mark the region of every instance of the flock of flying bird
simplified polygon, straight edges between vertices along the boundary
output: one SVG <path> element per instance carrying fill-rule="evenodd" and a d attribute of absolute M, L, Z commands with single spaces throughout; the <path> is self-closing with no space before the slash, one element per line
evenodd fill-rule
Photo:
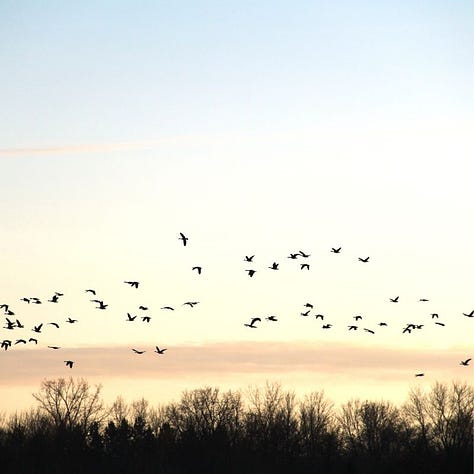
<path fill-rule="evenodd" d="M 40 334 L 44 326 L 43 322 L 32 327 L 31 331 L 35 333 L 35 337 L 19 338 L 14 342 L 10 339 L 3 339 L 0 344 L 1 349 L 7 350 L 14 345 L 33 343 L 37 346 L 38 340 L 36 334 Z M 25 328 L 24 324 L 18 319 L 13 320 L 15 315 L 9 304 L 0 304 L 0 310 L 4 309 L 5 323 L 4 329 L 9 331 Z M 311 255 L 300 250 L 289 254 L 287 258 L 292 260 L 305 259 L 300 265 L 301 270 L 310 270 L 310 264 L 307 260 Z M 425 324 L 409 323 L 401 330 L 402 334 L 409 334 L 413 331 L 421 330 Z M 140 319 L 147 324 L 151 321 L 151 317 L 145 314 L 139 317 L 127 312 L 126 321 L 131 322 Z M 348 331 L 357 331 L 360 327 L 358 322 L 363 320 L 363 315 L 353 316 L 354 321 L 347 325 Z M 301 317 L 310 317 L 315 305 L 311 303 L 305 303 L 300 313 Z M 257 329 L 257 323 L 263 322 L 261 317 L 252 317 L 249 323 L 244 323 L 244 327 Z M 37 297 L 24 297 L 19 300 L 29 304 L 39 305 L 43 302 Z M 89 301 L 97 304 L 96 309 L 107 310 L 108 304 L 98 298 L 94 298 Z M 59 303 L 60 299 L 64 294 L 59 292 L 55 292 L 47 302 L 52 303 Z M 181 232 L 178 238 L 186 248 L 189 239 Z M 138 289 L 140 282 L 136 281 L 123 281 L 132 288 Z M 245 263 L 253 263 L 256 255 L 246 255 L 243 259 Z M 267 321 L 274 323 L 278 321 L 277 316 L 271 315 L 263 318 Z M 154 352 L 162 356 L 167 349 L 155 346 Z M 274 271 L 279 271 L 279 262 L 273 262 L 268 268 Z M 251 279 L 256 274 L 257 270 L 250 268 L 245 270 Z M 182 304 L 191 308 L 197 305 L 199 301 L 188 301 Z M 334 325 L 326 321 L 321 327 L 325 330 L 330 330 Z M 342 247 L 332 248 L 329 252 L 340 255 Z M 203 266 L 193 266 L 192 270 L 201 275 Z M 362 263 L 369 263 L 370 257 L 358 257 L 358 261 Z M 75 324 L 79 320 L 69 317 L 64 321 L 69 324 Z M 65 365 L 72 369 L 75 362 L 71 360 L 64 360 Z M 314 313 L 314 317 L 322 321 L 326 318 L 324 314 Z M 468 366 L 472 358 L 460 361 L 460 366 Z M 146 350 L 131 348 L 134 353 L 140 355 L 146 352 Z M 464 317 L 474 318 L 474 309 L 468 313 L 462 313 Z M 389 303 L 399 303 L 399 295 L 389 299 Z M 96 297 L 95 289 L 86 289 L 84 292 Z M 375 334 L 374 329 L 363 327 L 363 331 L 370 334 Z M 161 310 L 174 311 L 174 306 L 162 306 Z M 141 311 L 148 311 L 148 306 L 141 305 L 137 308 Z M 60 346 L 48 345 L 47 348 L 54 350 L 60 350 Z M 45 323 L 59 329 L 59 323 L 55 322 Z M 431 320 L 439 319 L 439 314 L 431 313 Z M 386 322 L 378 322 L 379 327 L 389 326 Z M 446 324 L 442 322 L 435 321 L 434 324 L 442 327 Z M 427 298 L 420 298 L 418 302 L 429 302 Z M 424 373 L 415 373 L 415 377 L 423 377 Z"/>

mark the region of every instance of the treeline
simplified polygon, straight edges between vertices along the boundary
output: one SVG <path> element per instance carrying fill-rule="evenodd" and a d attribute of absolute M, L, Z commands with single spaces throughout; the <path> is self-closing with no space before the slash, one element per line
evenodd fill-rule
<path fill-rule="evenodd" d="M 161 473 L 165 474 L 198 473 L 335 473 L 382 473 L 473 474 L 473 431 L 474 387 L 456 381 L 450 384 L 436 383 L 426 392 L 412 388 L 401 407 L 385 401 L 362 401 L 354 398 L 337 408 L 322 392 L 313 392 L 300 399 L 274 382 L 246 391 L 222 391 L 217 388 L 207 387 L 185 391 L 179 401 L 153 408 L 145 399 L 128 404 L 120 397 L 108 408 L 101 399 L 101 386 L 91 386 L 85 379 L 44 380 L 38 393 L 33 395 L 37 402 L 37 407 L 29 411 L 2 418 L 0 425 L 0 469 L 2 473 Z"/>

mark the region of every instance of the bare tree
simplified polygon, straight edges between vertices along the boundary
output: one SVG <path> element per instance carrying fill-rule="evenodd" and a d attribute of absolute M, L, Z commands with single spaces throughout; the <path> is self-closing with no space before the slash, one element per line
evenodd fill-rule
<path fill-rule="evenodd" d="M 74 380 L 71 376 L 68 380 L 62 378 L 55 380 L 42 380 L 39 393 L 34 393 L 33 396 L 39 404 L 39 408 L 49 416 L 57 428 L 79 428 L 86 431 L 92 422 L 96 422 L 100 423 L 106 416 L 103 403 L 100 396 L 101 389 L 101 385 L 96 385 L 93 389 L 85 379 Z"/>

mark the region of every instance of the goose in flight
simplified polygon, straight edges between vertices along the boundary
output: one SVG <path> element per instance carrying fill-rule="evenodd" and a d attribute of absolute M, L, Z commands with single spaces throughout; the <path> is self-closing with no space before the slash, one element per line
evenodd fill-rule
<path fill-rule="evenodd" d="M 169 306 L 165 306 L 163 307 L 162 307 L 159 309 L 168 310 L 174 311 L 174 308 Z"/>
<path fill-rule="evenodd" d="M 137 281 L 124 281 L 124 283 L 128 284 L 132 287 L 138 288 L 139 284 L 139 282 Z"/>
<path fill-rule="evenodd" d="M 58 303 L 59 297 L 56 293 L 55 296 L 54 294 L 50 300 L 48 300 L 48 302 L 57 303 Z"/>
<path fill-rule="evenodd" d="M 319 319 L 324 320 L 324 315 L 322 314 L 316 314 L 315 317 L 315 319 Z"/>
<path fill-rule="evenodd" d="M 29 304 L 30 304 L 30 300 L 31 299 L 24 297 L 19 300 L 22 301 L 23 301 Z"/>
<path fill-rule="evenodd" d="M 0 346 L 2 348 L 4 348 L 5 352 L 11 345 L 11 341 L 9 340 L 3 340 Z"/>
<path fill-rule="evenodd" d="M 13 322 L 7 318 L 4 319 L 6 319 L 7 327 L 6 325 L 5 329 L 12 330 L 16 327 L 15 324 L 15 322 Z"/>
<path fill-rule="evenodd" d="M 370 257 L 363 258 L 359 257 L 358 260 L 359 261 L 365 263 L 367 263 L 368 262 Z"/>
<path fill-rule="evenodd" d="M 249 277 L 253 277 L 253 276 L 256 272 L 256 270 L 250 269 L 244 271 L 248 272 Z"/>
<path fill-rule="evenodd" d="M 277 321 L 277 320 L 276 316 L 271 315 L 271 316 L 266 317 L 265 319 L 269 321 Z"/>
<path fill-rule="evenodd" d="M 387 326 L 387 323 L 383 322 L 381 322 L 377 325 L 382 326 Z"/>
<path fill-rule="evenodd" d="M 94 302 L 100 305 L 99 306 L 95 308 L 98 309 L 105 310 L 107 308 L 108 304 L 103 304 L 105 303 L 101 300 L 91 300 L 91 302 Z"/>
<path fill-rule="evenodd" d="M 362 318 L 362 316 L 361 315 L 357 315 L 353 317 L 356 321 L 359 320 L 363 319 Z"/>
<path fill-rule="evenodd" d="M 41 331 L 42 325 L 43 327 L 43 323 L 42 323 L 38 325 L 33 327 L 32 331 L 37 332 L 35 333 L 40 333 Z"/>
<path fill-rule="evenodd" d="M 445 324 L 446 323 L 437 322 L 435 322 L 436 325 L 443 326 L 444 328 Z"/>
<path fill-rule="evenodd" d="M 303 316 L 309 316 L 310 310 L 309 308 L 306 312 L 301 312 L 300 315 Z"/>
<path fill-rule="evenodd" d="M 304 258 L 308 258 L 310 255 L 311 254 L 307 254 L 300 250 L 298 253 L 298 254 Z"/>
<path fill-rule="evenodd" d="M 76 319 L 72 319 L 71 317 L 67 317 L 69 318 L 65 321 L 68 323 L 72 324 L 78 322 L 78 320 Z"/>
<path fill-rule="evenodd" d="M 151 321 L 151 317 L 149 316 L 143 316 L 142 319 L 143 322 L 145 322 L 149 323 Z"/>
<path fill-rule="evenodd" d="M 57 350 L 61 348 L 58 346 L 52 346 L 48 345 L 47 347 L 51 349 Z"/>
<path fill-rule="evenodd" d="M 137 318 L 136 314 L 135 316 L 130 315 L 130 313 L 127 313 L 127 320 L 125 321 L 133 321 Z"/>
<path fill-rule="evenodd" d="M 407 325 L 403 330 L 402 333 L 407 333 L 405 332 L 411 333 L 411 325 Z"/>
<path fill-rule="evenodd" d="M 322 329 L 330 329 L 332 326 L 332 324 L 324 324 L 322 327 Z"/>
<path fill-rule="evenodd" d="M 22 339 L 17 339 L 15 343 L 15 345 L 21 343 L 26 344 L 27 342 L 26 340 Z"/>
<path fill-rule="evenodd" d="M 19 328 L 24 328 L 24 326 L 17 318 L 16 320 L 16 327 Z"/>
<path fill-rule="evenodd" d="M 310 265 L 305 263 L 301 264 L 300 265 L 300 269 L 302 270 L 306 268 L 308 270 L 310 269 Z"/>
<path fill-rule="evenodd" d="M 416 372 L 415 377 L 422 377 L 426 374 L 422 373 L 417 373 Z"/>
<path fill-rule="evenodd" d="M 193 272 L 195 269 L 199 275 L 200 275 L 202 271 L 202 267 L 200 266 L 196 266 L 192 267 Z"/>
<path fill-rule="evenodd" d="M 274 270 L 278 270 L 279 268 L 278 269 L 279 264 L 275 262 L 273 262 L 271 266 L 267 268 Z"/>
<path fill-rule="evenodd" d="M 297 259 L 300 254 L 298 253 L 290 253 L 290 254 L 287 258 L 293 259 Z"/>
<path fill-rule="evenodd" d="M 471 361 L 471 358 L 467 359 L 463 361 L 460 362 L 460 365 L 464 366 L 468 366 L 470 361 Z"/>
<path fill-rule="evenodd" d="M 420 297 L 419 302 L 428 302 L 429 300 L 425 298 L 421 298 Z"/>
<path fill-rule="evenodd" d="M 187 241 L 190 239 L 184 235 L 184 234 L 180 232 L 180 237 L 178 239 L 182 241 L 184 247 L 185 246 L 187 245 Z"/>
<path fill-rule="evenodd" d="M 137 354 L 142 354 L 146 352 L 145 350 L 139 350 L 132 348 L 132 351 L 136 353 Z"/>
<path fill-rule="evenodd" d="M 394 303 L 397 303 L 399 299 L 399 296 L 394 297 L 396 298 L 390 298 L 390 301 Z"/>
<path fill-rule="evenodd" d="M 365 331 L 369 333 L 374 334 L 376 333 L 374 331 L 370 329 L 364 328 L 364 332 Z"/>
<path fill-rule="evenodd" d="M 85 291 L 86 293 L 90 293 L 94 295 L 94 296 L 96 295 L 96 291 L 93 289 L 86 289 Z"/>
<path fill-rule="evenodd" d="M 253 259 L 255 255 L 247 256 L 247 254 L 244 258 L 244 261 L 247 262 L 253 262 Z"/>
<path fill-rule="evenodd" d="M 160 354 L 164 354 L 164 352 L 168 349 L 166 348 L 160 349 L 157 345 L 156 348 L 154 352 L 157 352 L 155 353 L 162 355 Z"/>
<path fill-rule="evenodd" d="M 464 316 L 469 317 L 474 317 L 474 310 L 472 310 L 469 314 L 463 313 Z"/>
<path fill-rule="evenodd" d="M 436 313 L 432 313 L 431 315 L 432 319 L 437 318 L 439 318 L 439 315 Z"/>
<path fill-rule="evenodd" d="M 340 254 L 341 248 L 341 247 L 337 248 L 331 248 L 331 252 L 334 253 L 338 254 L 339 252 Z"/>
<path fill-rule="evenodd" d="M 36 338 L 34 338 L 30 337 L 28 341 L 29 342 L 34 342 L 36 345 L 38 342 Z"/>
<path fill-rule="evenodd" d="M 59 324 L 55 322 L 49 322 L 48 324 L 55 326 L 57 328 L 59 328 Z"/>
<path fill-rule="evenodd" d="M 192 308 L 200 302 L 195 301 L 193 302 L 189 301 L 184 303 L 183 304 L 183 305 L 187 305 L 191 307 Z"/>
<path fill-rule="evenodd" d="M 349 330 L 357 330 L 358 328 L 359 327 L 354 325 L 350 325 L 348 326 Z"/>
<path fill-rule="evenodd" d="M 71 360 L 68 360 L 64 361 L 67 367 L 71 368 L 72 369 L 74 363 L 75 362 Z"/>
<path fill-rule="evenodd" d="M 9 309 L 9 305 L 7 304 L 2 304 L 1 306 L 0 304 L 0 309 L 4 309 L 5 311 L 5 315 Z"/>
<path fill-rule="evenodd" d="M 42 303 L 39 298 L 33 297 L 32 296 L 31 301 L 34 304 L 42 304 Z"/>
<path fill-rule="evenodd" d="M 306 303 L 304 306 L 308 308 L 312 309 L 314 308 L 313 304 L 309 303 Z"/>
<path fill-rule="evenodd" d="M 147 307 L 140 305 L 139 308 L 140 310 L 144 310 L 144 311 L 148 310 L 148 307 Z"/>
<path fill-rule="evenodd" d="M 255 323 L 261 321 L 261 318 L 257 317 L 253 318 L 252 317 L 250 324 L 249 323 L 245 323 L 244 326 L 251 328 L 256 328 Z"/>

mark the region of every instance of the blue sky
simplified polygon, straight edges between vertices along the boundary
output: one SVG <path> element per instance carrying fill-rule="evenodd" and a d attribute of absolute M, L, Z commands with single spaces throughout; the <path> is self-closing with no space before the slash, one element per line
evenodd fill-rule
<path fill-rule="evenodd" d="M 97 351 L 119 351 L 114 385 L 133 376 L 138 359 L 128 359 L 131 343 L 153 349 L 156 344 L 184 350 L 187 358 L 195 346 L 212 355 L 212 344 L 219 344 L 219 355 L 228 348 L 226 368 L 252 357 L 253 349 L 238 357 L 239 348 L 254 342 L 269 350 L 272 370 L 255 365 L 255 381 L 278 373 L 276 342 L 290 348 L 334 343 L 332 367 L 311 367 L 312 350 L 302 350 L 297 359 L 306 372 L 297 376 L 299 386 L 319 377 L 339 394 L 347 390 L 339 377 L 331 378 L 332 370 L 344 376 L 353 347 L 363 348 L 351 368 L 364 374 L 364 355 L 379 350 L 384 362 L 403 349 L 407 380 L 397 368 L 359 376 L 357 388 L 362 395 L 370 383 L 372 394 L 390 378 L 392 396 L 400 398 L 412 376 L 441 346 L 444 360 L 430 364 L 426 383 L 451 376 L 459 376 L 458 359 L 471 357 L 470 320 L 461 314 L 474 309 L 472 295 L 473 250 L 472 141 L 473 18 L 471 2 L 318 1 L 293 3 L 263 2 L 2 2 L 0 6 L 0 62 L 3 66 L 0 93 L 0 173 L 2 180 L 0 255 L 0 303 L 9 303 L 29 326 L 51 318 L 77 317 L 82 323 L 57 333 L 45 331 L 44 344 L 65 345 L 77 359 L 74 374 L 108 379 L 100 364 L 92 367 Z M 0 358 L 0 370 L 9 375 L 17 357 L 23 368 L 15 380 L 0 379 L 0 391 L 13 403 L 26 384 L 36 389 L 40 375 L 55 377 L 70 373 L 44 348 L 16 348 Z M 347 334 L 347 324 L 360 311 L 372 329 L 385 317 L 390 321 L 388 331 L 372 336 Z M 301 305 L 310 300 L 335 324 L 331 333 L 300 317 Z M 125 322 L 125 314 L 144 302 L 153 307 L 151 330 Z M 18 300 L 27 294 L 49 298 L 54 291 L 64 291 L 63 306 L 28 307 Z M 281 324 L 250 332 L 243 325 L 251 316 L 278 313 Z M 83 293 L 85 288 L 95 287 L 111 305 L 100 317 Z M 176 359 L 168 371 L 169 396 L 184 385 L 175 381 L 186 369 L 186 359 Z M 311 271 L 304 273 L 286 257 L 299 249 L 311 253 Z M 411 339 L 400 336 L 400 329 L 414 318 L 427 328 Z M 243 256 L 256 254 L 257 278 L 248 278 Z M 128 278 L 142 281 L 139 292 L 130 293 L 122 282 Z M 167 303 L 181 308 L 173 319 L 158 309 Z M 188 299 L 201 301 L 195 312 L 183 312 L 182 303 Z M 446 323 L 445 330 L 431 322 L 430 312 L 438 312 Z M 185 253 L 177 238 L 180 231 L 191 237 Z M 201 280 L 189 269 L 196 263 L 205 267 Z M 281 262 L 281 272 L 267 270 L 273 261 Z M 359 264 L 358 257 L 371 255 L 371 265 Z M 144 377 L 150 377 L 154 359 L 148 360 Z M 247 381 L 238 366 L 234 382 Z M 340 256 L 329 253 L 333 247 L 344 247 Z M 419 297 L 429 297 L 428 306 L 419 306 Z M 199 367 L 192 366 L 192 375 L 200 380 Z M 399 305 L 388 301 L 400 294 Z"/>

